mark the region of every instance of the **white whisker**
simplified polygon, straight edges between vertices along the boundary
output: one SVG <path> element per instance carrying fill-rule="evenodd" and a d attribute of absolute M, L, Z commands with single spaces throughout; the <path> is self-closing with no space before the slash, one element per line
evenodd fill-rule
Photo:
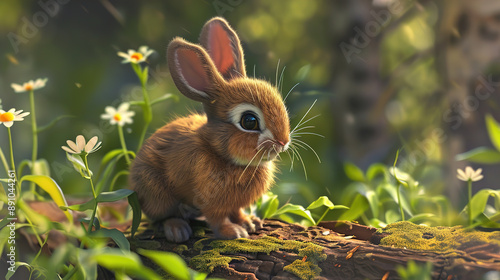
<path fill-rule="evenodd" d="M 277 63 L 276 72 L 275 84 L 278 89 L 278 74 L 279 72 L 280 58 Z"/>
<path fill-rule="evenodd" d="M 295 133 L 294 136 L 298 135 L 313 135 L 318 136 L 324 138 L 325 138 L 325 136 L 317 133 L 307 132 L 301 132 L 299 133 Z M 300 136 L 296 136 L 298 137 Z"/>
<path fill-rule="evenodd" d="M 265 152 L 263 152 L 261 157 L 259 161 L 255 167 L 254 172 L 253 172 L 251 177 L 246 187 L 245 186 L 245 190 L 247 189 L 255 175 L 265 154 Z"/>
<path fill-rule="evenodd" d="M 260 149 L 259 149 L 249 162 L 244 169 L 240 176 L 238 180 L 238 184 L 239 183 L 241 179 L 245 172 L 251 164 L 255 158 L 264 148 L 264 147 Z"/>
<path fill-rule="evenodd" d="M 307 179 L 307 173 L 305 165 L 303 160 L 300 154 L 296 148 L 291 146 L 291 149 L 292 151 L 297 157 L 301 163 L 303 167 L 305 175 L 306 181 Z"/>
<path fill-rule="evenodd" d="M 300 83 L 296 83 L 289 91 L 283 100 L 283 102 L 285 102 L 287 98 L 294 88 L 298 86 L 299 84 Z"/>
<path fill-rule="evenodd" d="M 319 163 L 321 163 L 321 159 L 320 158 L 316 152 L 310 145 L 303 141 L 296 139 L 296 142 L 297 140 L 300 144 L 301 143 L 306 146 L 315 154 L 317 158 Z"/>
<path fill-rule="evenodd" d="M 296 131 L 297 129 L 301 128 L 307 123 L 311 121 L 320 116 L 319 114 L 317 115 L 316 115 L 300 123 L 298 123 L 292 131 L 292 133 Z"/>
<path fill-rule="evenodd" d="M 317 101 L 317 99 L 316 99 L 307 111 L 299 122 L 291 133 L 293 133 L 295 129 L 297 129 L 307 115 L 310 111 Z"/>
<path fill-rule="evenodd" d="M 278 80 L 278 85 L 277 89 L 278 88 L 280 92 L 282 91 L 283 83 L 284 76 L 284 72 L 286 68 L 286 66 L 284 66 L 281 72 L 279 82 Z"/>
<path fill-rule="evenodd" d="M 315 126 L 304 126 L 306 127 L 302 127 L 300 128 L 295 130 L 294 133 L 295 133 L 302 130 L 311 128 L 315 128 Z"/>

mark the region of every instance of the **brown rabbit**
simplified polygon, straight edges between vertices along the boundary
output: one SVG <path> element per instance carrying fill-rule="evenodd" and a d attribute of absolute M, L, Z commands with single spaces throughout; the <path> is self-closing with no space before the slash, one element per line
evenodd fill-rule
<path fill-rule="evenodd" d="M 189 98 L 202 102 L 206 114 L 195 114 L 175 120 L 156 131 L 145 143 L 137 155 L 131 168 L 130 181 L 132 188 L 137 192 L 144 213 L 154 221 L 163 221 L 165 234 L 169 241 L 182 242 L 188 240 L 192 232 L 187 220 L 192 215 L 193 209 L 199 210 L 197 215 L 203 215 L 217 237 L 229 239 L 244 237 L 263 225 L 259 218 L 248 216 L 242 211 L 268 190 L 273 182 L 275 169 L 274 160 L 279 153 L 287 150 L 290 142 L 290 130 L 288 114 L 278 90 L 267 82 L 247 77 L 242 50 L 238 36 L 223 18 L 213 18 L 204 25 L 200 36 L 201 46 L 187 42 L 181 38 L 175 38 L 168 46 L 167 57 L 171 75 L 180 92 Z"/>

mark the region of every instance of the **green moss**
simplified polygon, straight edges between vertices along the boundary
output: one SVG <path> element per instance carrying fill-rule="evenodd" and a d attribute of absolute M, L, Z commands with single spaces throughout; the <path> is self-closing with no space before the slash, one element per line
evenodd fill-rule
<path fill-rule="evenodd" d="M 389 233 L 389 236 L 382 238 L 380 245 L 392 246 L 409 249 L 424 250 L 442 252 L 452 252 L 458 249 L 464 248 L 471 244 L 496 244 L 500 247 L 500 232 L 482 232 L 466 229 L 460 226 L 450 227 L 431 227 L 414 224 L 410 222 L 399 222 L 388 225 L 384 228 L 379 230 L 379 233 Z"/>
<path fill-rule="evenodd" d="M 179 255 L 181 255 L 184 251 L 188 250 L 188 247 L 186 245 L 182 244 L 177 246 L 172 250 Z"/>
<path fill-rule="evenodd" d="M 194 229 L 193 236 L 196 237 L 204 237 L 205 235 L 205 229 L 202 227 L 198 227 Z"/>
<path fill-rule="evenodd" d="M 212 272 L 214 268 L 220 266 L 224 267 L 228 267 L 230 262 L 233 258 L 226 256 L 222 256 L 217 250 L 213 249 L 211 250 L 205 251 L 194 257 L 189 261 L 189 266 L 198 271 L 208 273 Z"/>
<path fill-rule="evenodd" d="M 322 271 L 316 264 L 325 260 L 327 256 L 323 252 L 323 247 L 312 243 L 287 240 L 282 240 L 267 236 L 255 240 L 242 238 L 233 240 L 215 240 L 206 246 L 211 249 L 201 252 L 201 254 L 192 258 L 190 262 L 190 266 L 197 270 L 205 272 L 211 272 L 216 266 L 223 266 L 227 267 L 232 259 L 243 259 L 240 257 L 231 257 L 220 254 L 249 253 L 253 254 L 260 253 L 268 253 L 279 250 L 297 253 L 300 257 L 306 257 L 307 262 L 298 261 L 301 263 L 306 263 L 309 268 L 308 270 L 301 264 L 299 266 L 292 264 L 288 266 L 290 272 L 302 277 L 301 275 L 308 275 L 317 276 Z M 205 247 L 203 243 L 206 239 L 201 239 L 194 244 L 194 249 L 201 250 Z"/>
<path fill-rule="evenodd" d="M 297 259 L 299 260 L 296 260 L 291 264 L 284 267 L 283 270 L 294 274 L 300 278 L 303 279 L 312 279 L 320 274 L 322 270 L 319 266 L 309 261 L 304 261 Z"/>

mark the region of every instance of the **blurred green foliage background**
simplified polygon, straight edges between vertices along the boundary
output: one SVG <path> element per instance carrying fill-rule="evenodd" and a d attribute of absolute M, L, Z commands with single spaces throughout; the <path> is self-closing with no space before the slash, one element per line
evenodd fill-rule
<path fill-rule="evenodd" d="M 65 193 L 77 194 L 86 191 L 78 187 L 79 176 L 70 167 L 60 146 L 80 133 L 89 138 L 96 135 L 103 141 L 102 153 L 119 147 L 116 128 L 99 119 L 106 105 L 118 106 L 122 101 L 141 100 L 140 84 L 129 65 L 123 65 L 116 53 L 146 45 L 157 51 L 149 60 L 151 75 L 149 89 L 153 99 L 169 92 L 178 95 L 179 99 L 155 106 L 151 132 L 177 116 L 200 110 L 201 106 L 181 95 L 175 87 L 167 70 L 165 51 L 170 40 L 177 35 L 196 43 L 203 24 L 213 16 L 224 16 L 236 30 L 242 40 L 248 73 L 275 83 L 283 71 L 283 95 L 299 82 L 286 101 L 294 127 L 314 101 L 319 100 L 308 116 L 321 115 L 310 122 L 324 138 L 311 135 L 303 138 L 321 157 L 320 164 L 312 151 L 301 151 L 307 170 L 307 180 L 300 164 L 295 162 L 293 171 L 289 171 L 291 161 L 284 155 L 277 185 L 273 190 L 285 201 L 306 205 L 321 195 L 327 195 L 334 203 L 349 203 L 341 201 L 342 190 L 351 182 L 344 173 L 344 163 L 351 162 L 365 170 L 373 162 L 393 163 L 397 149 L 404 148 L 398 164 L 432 194 L 446 193 L 453 204 L 463 206 L 466 195 L 465 184 L 456 181 L 456 168 L 466 164 L 455 160 L 455 155 L 481 145 L 490 145 L 484 125 L 485 112 L 498 116 L 498 51 L 500 46 L 499 9 L 481 1 L 374 1 L 279 0 L 275 1 L 214 0 L 161 1 L 1 0 L 0 7 L 0 96 L 4 108 L 29 109 L 28 94 L 15 94 L 9 84 L 48 77 L 47 86 L 35 93 L 38 121 L 40 126 L 61 115 L 72 115 L 40 135 L 39 158 L 46 158 L 51 165 L 52 176 L 62 187 Z M 16 158 L 30 158 L 31 142 L 29 120 L 13 126 Z M 134 123 L 125 133 L 130 150 L 135 150 L 140 129 L 142 112 L 137 112 Z M 484 186 L 495 187 L 498 166 L 484 166 L 486 179 L 475 185 L 475 191 Z M 6 129 L 0 129 L 0 145 L 6 150 Z M 97 166 L 99 158 L 93 155 L 90 162 Z"/>

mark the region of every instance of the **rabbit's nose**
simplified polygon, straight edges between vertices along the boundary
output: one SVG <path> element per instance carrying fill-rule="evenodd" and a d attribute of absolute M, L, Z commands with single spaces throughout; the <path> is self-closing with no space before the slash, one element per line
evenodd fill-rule
<path fill-rule="evenodd" d="M 282 145 L 281 146 L 280 152 L 283 152 L 287 150 L 289 146 L 289 142 L 286 143 L 280 140 L 277 140 L 278 144 Z"/>

